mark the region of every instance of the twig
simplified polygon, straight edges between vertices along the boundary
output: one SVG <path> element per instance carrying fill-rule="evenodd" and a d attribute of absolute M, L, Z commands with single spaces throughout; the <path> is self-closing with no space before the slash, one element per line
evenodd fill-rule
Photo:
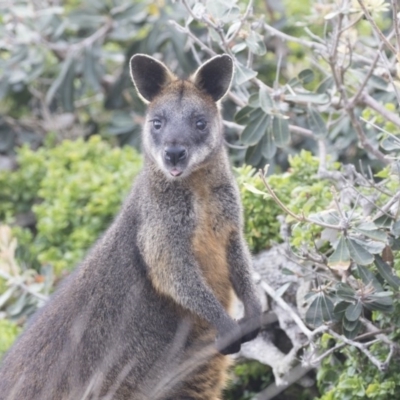
<path fill-rule="evenodd" d="M 386 109 L 386 108 L 379 103 L 373 98 L 365 92 L 361 95 L 360 99 L 363 103 L 376 111 L 383 116 L 383 117 L 391 122 L 400 128 L 400 117 Z"/>
<path fill-rule="evenodd" d="M 241 19 L 238 27 L 229 39 L 227 43 L 226 42 L 227 46 L 230 46 L 235 39 L 242 28 L 244 23 L 247 19 L 252 11 L 253 7 L 253 0 L 249 0 L 246 10 Z"/>
<path fill-rule="evenodd" d="M 357 0 L 361 7 L 367 20 L 369 21 L 375 31 L 381 39 L 386 45 L 393 53 L 394 54 L 396 54 L 396 50 L 379 28 L 371 16 L 363 1 L 364 0 Z"/>
<path fill-rule="evenodd" d="M 36 292 L 31 290 L 28 286 L 21 282 L 16 281 L 14 277 L 1 270 L 0 271 L 0 276 L 6 280 L 10 282 L 10 284 L 18 287 L 22 289 L 22 290 L 43 301 L 47 301 L 49 297 Z"/>
<path fill-rule="evenodd" d="M 373 343 L 360 343 L 353 340 L 347 338 L 342 335 L 337 334 L 334 330 L 328 328 L 328 333 L 337 339 L 343 342 L 348 345 L 350 345 L 359 349 L 362 353 L 366 355 L 369 360 L 381 371 L 385 371 L 387 368 L 390 361 L 390 360 L 389 356 L 388 359 L 384 362 L 379 361 L 368 349 L 368 346 L 376 342 L 376 341 L 371 342 Z"/>
<path fill-rule="evenodd" d="M 400 53 L 400 39 L 399 22 L 398 17 L 397 0 L 391 0 L 392 10 L 393 16 L 393 20 L 394 28 L 396 39 L 397 49 L 397 53 Z"/>
<path fill-rule="evenodd" d="M 275 290 L 265 281 L 262 279 L 260 283 L 262 288 L 280 307 L 288 313 L 299 328 L 303 333 L 310 341 L 314 338 L 315 334 L 314 332 L 308 329 L 299 316 L 281 297 L 277 295 Z"/>
<path fill-rule="evenodd" d="M 342 226 L 338 225 L 333 225 L 325 223 L 319 221 L 315 221 L 311 220 L 303 215 L 304 216 L 299 216 L 295 214 L 284 205 L 274 192 L 268 183 L 265 177 L 265 173 L 261 170 L 259 170 L 259 174 L 267 190 L 276 203 L 288 214 L 298 221 L 301 222 L 306 222 L 318 225 L 323 227 L 326 228 L 338 230 L 343 230 L 344 228 Z M 267 164 L 266 169 L 269 168 Z"/>

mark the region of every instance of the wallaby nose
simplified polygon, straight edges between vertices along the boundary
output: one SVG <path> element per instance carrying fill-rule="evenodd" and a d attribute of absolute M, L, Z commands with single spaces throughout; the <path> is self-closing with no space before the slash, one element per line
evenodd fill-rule
<path fill-rule="evenodd" d="M 181 146 L 178 146 L 174 147 L 169 147 L 165 149 L 165 153 L 164 155 L 165 159 L 169 162 L 174 166 L 180 161 L 183 161 L 187 156 L 187 154 L 186 149 Z"/>

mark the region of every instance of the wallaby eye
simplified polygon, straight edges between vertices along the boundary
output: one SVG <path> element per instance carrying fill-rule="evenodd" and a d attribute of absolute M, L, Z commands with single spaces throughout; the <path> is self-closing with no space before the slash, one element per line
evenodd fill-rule
<path fill-rule="evenodd" d="M 159 119 L 155 119 L 151 122 L 153 123 L 153 127 L 157 130 L 161 129 L 162 124 L 160 120 Z"/>
<path fill-rule="evenodd" d="M 204 130 L 206 128 L 207 124 L 205 120 L 201 119 L 197 121 L 196 122 L 196 128 L 200 130 Z"/>

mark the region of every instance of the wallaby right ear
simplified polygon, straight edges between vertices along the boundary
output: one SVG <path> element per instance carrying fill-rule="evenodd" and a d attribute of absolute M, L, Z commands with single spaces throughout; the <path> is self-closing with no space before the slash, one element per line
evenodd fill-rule
<path fill-rule="evenodd" d="M 130 69 L 131 77 L 139 95 L 145 103 L 150 103 L 161 90 L 174 79 L 174 76 L 163 63 L 152 57 L 142 54 L 135 54 L 130 60 Z"/>

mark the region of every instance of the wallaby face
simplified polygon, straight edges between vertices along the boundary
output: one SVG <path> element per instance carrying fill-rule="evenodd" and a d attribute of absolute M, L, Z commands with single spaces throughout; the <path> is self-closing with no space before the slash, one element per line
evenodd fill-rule
<path fill-rule="evenodd" d="M 146 155 L 154 160 L 159 169 L 165 173 L 170 179 L 184 178 L 192 172 L 204 165 L 223 144 L 223 138 L 217 102 L 224 96 L 229 89 L 233 73 L 233 66 L 231 58 L 227 55 L 215 57 L 201 66 L 191 78 L 187 81 L 178 80 L 162 63 L 150 57 L 143 55 L 135 55 L 130 62 L 132 79 L 140 95 L 145 102 L 150 103 L 143 130 L 143 149 Z"/>

